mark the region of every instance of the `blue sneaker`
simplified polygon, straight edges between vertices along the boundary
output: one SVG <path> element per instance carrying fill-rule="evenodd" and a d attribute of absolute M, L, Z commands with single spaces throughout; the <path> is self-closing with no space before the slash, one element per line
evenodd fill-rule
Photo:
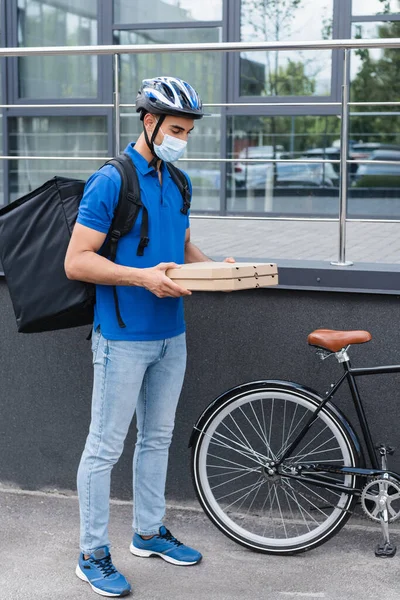
<path fill-rule="evenodd" d="M 112 563 L 110 553 L 107 546 L 102 546 L 93 552 L 86 561 L 82 552 L 75 572 L 80 579 L 89 583 L 93 591 L 103 596 L 118 597 L 125 596 L 129 594 L 131 590 L 131 586 L 124 576 L 116 570 Z"/>
<path fill-rule="evenodd" d="M 175 565 L 186 566 L 194 565 L 200 561 L 202 556 L 199 552 L 187 546 L 180 542 L 163 526 L 161 526 L 158 534 L 147 540 L 142 538 L 139 534 L 135 533 L 130 548 L 131 553 L 140 557 L 149 557 L 153 555 L 159 556 L 166 561 Z"/>

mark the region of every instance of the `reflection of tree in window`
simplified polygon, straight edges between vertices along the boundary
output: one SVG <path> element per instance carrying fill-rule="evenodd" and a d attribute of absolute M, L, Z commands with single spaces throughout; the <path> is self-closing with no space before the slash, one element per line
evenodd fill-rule
<path fill-rule="evenodd" d="M 252 54 L 251 59 L 247 56 L 241 56 L 241 95 L 282 96 L 310 96 L 320 93 L 329 93 L 317 89 L 317 77 L 322 70 L 326 68 L 326 53 L 321 60 L 316 59 L 315 53 L 311 58 L 306 59 L 300 51 L 295 54 L 301 60 L 295 59 L 286 53 L 270 52 L 265 52 L 262 60 L 256 58 L 261 54 Z M 310 15 L 313 4 L 308 0 L 305 5 L 303 0 L 241 0 L 241 39 L 248 41 L 277 41 L 300 37 L 304 38 L 304 32 L 295 30 L 296 18 L 301 10 L 310 9 Z M 322 6 L 318 5 L 318 9 L 322 12 L 322 27 L 318 33 L 318 37 L 328 38 L 332 36 L 332 5 L 329 1 Z M 286 60 L 282 57 L 286 54 Z"/>
<path fill-rule="evenodd" d="M 359 61 L 358 73 L 353 77 L 351 85 L 351 100 L 355 102 L 385 102 L 398 100 L 400 96 L 400 50 L 387 48 L 380 52 L 380 56 L 376 58 L 376 53 L 367 49 L 359 49 L 354 52 Z M 400 143 L 400 122 L 398 116 L 387 114 L 391 109 L 386 106 L 375 106 L 362 109 L 370 113 L 365 115 L 359 114 L 351 117 L 351 135 L 358 140 L 364 142 Z M 374 24 L 378 38 L 400 38 L 400 20 L 387 23 Z M 368 36 L 363 34 L 363 24 L 356 24 L 354 38 L 359 39 Z M 353 112 L 361 112 L 358 108 Z"/>

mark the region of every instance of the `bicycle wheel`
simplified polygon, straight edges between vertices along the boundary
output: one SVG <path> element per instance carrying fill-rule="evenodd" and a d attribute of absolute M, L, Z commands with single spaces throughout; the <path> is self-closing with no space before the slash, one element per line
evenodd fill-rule
<path fill-rule="evenodd" d="M 215 403 L 201 427 L 192 449 L 192 473 L 197 496 L 204 510 L 214 524 L 231 539 L 249 548 L 267 553 L 288 554 L 305 551 L 321 544 L 338 532 L 348 519 L 356 497 L 349 492 L 329 489 L 310 484 L 305 473 L 301 480 L 283 476 L 300 464 L 317 462 L 335 466 L 359 466 L 360 459 L 353 440 L 348 431 L 349 426 L 335 409 L 327 405 L 320 413 L 298 446 L 282 465 L 283 474 L 270 477 L 265 466 L 268 461 L 277 461 L 293 441 L 321 401 L 319 397 L 301 388 L 258 382 L 232 391 L 225 401 Z M 349 488 L 355 487 L 356 477 L 352 475 L 325 473 L 332 482 Z"/>

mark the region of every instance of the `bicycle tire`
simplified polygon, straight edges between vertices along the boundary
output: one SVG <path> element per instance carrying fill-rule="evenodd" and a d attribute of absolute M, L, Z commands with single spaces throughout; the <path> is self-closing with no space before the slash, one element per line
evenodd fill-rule
<path fill-rule="evenodd" d="M 294 433 L 301 430 L 293 424 L 300 406 L 298 422 L 305 422 L 305 416 L 315 410 L 322 400 L 315 392 L 289 382 L 264 382 L 251 382 L 232 390 L 212 403 L 203 414 L 192 444 L 192 476 L 197 498 L 210 520 L 229 538 L 250 549 L 271 554 L 294 554 L 312 549 L 324 543 L 338 532 L 346 523 L 357 500 L 354 494 L 343 492 L 339 493 L 309 485 L 302 492 L 295 491 L 305 483 L 280 476 L 271 484 L 262 467 L 260 456 L 267 458 L 260 449 L 263 445 L 273 453 L 272 446 L 278 439 L 282 449 L 295 438 Z M 295 456 L 311 461 L 328 462 L 354 467 L 360 466 L 363 461 L 358 440 L 351 426 L 334 405 L 327 403 L 286 465 L 296 466 Z M 355 487 L 357 479 L 355 475 L 333 475 L 334 480 L 348 487 Z M 230 500 L 243 491 L 244 503 L 234 509 L 235 501 L 224 507 L 223 498 Z M 243 488 L 235 489 L 236 484 L 253 475 L 253 482 Z M 273 487 L 274 493 L 267 519 L 265 505 Z M 273 429 L 273 422 L 280 424 L 283 435 Z M 245 430 L 237 425 L 239 417 L 246 426 Z M 273 527 L 274 536 L 266 535 L 267 529 Z M 261 535 L 255 532 L 260 525 L 265 529 Z M 250 432 L 253 436 L 257 443 L 250 444 Z M 286 502 L 284 520 L 282 510 L 284 498 Z M 318 438 L 317 446 L 313 448 L 309 445 Z M 284 434 L 288 427 L 289 436 L 284 440 Z M 297 519 L 293 513 L 297 503 Z M 224 469 L 232 462 L 224 474 L 220 469 Z M 214 461 L 220 457 L 222 465 Z M 299 494 L 303 499 L 303 506 L 299 501 Z M 326 445 L 333 440 L 332 448 Z M 317 518 L 310 513 L 316 510 Z M 325 507 L 320 501 L 329 503 Z M 242 456 L 243 464 L 237 459 Z M 269 408 L 269 422 L 266 417 Z M 290 525 L 291 536 L 287 534 Z M 295 529 L 299 534 L 293 535 Z M 226 480 L 218 480 L 227 476 Z"/>

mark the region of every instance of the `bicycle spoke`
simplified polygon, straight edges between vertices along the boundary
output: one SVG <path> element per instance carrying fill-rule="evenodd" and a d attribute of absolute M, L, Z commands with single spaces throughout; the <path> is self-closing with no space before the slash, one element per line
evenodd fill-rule
<path fill-rule="evenodd" d="M 238 490 L 235 490 L 217 498 L 218 502 L 219 501 L 233 495 L 234 494 L 236 494 L 248 489 L 249 488 L 253 488 L 257 485 L 258 481 L 257 483 L 255 484 L 253 483 L 243 487 Z M 260 482 L 261 477 L 260 476 L 258 482 L 259 480 Z"/>
<path fill-rule="evenodd" d="M 234 473 L 240 473 L 240 472 L 244 474 L 246 473 L 250 473 L 259 472 L 259 469 L 244 469 L 246 468 L 241 469 L 237 468 L 237 469 L 232 468 L 232 470 L 230 471 L 226 471 L 222 473 L 209 474 L 207 479 L 210 479 L 218 477 L 223 477 L 227 475 L 230 476 Z M 213 465 L 207 465 L 207 467 L 224 468 L 226 467 L 216 467 Z"/>
<path fill-rule="evenodd" d="M 311 519 L 313 521 L 318 525 L 319 525 L 319 523 L 298 501 L 296 496 L 291 496 L 294 501 L 297 505 L 300 511 L 302 512 L 304 511 Z M 296 493 L 295 491 L 289 483 L 290 490 L 291 489 L 294 494 Z M 287 489 L 286 491 L 288 493 L 289 493 Z M 303 499 L 305 499 L 304 496 Z"/>
<path fill-rule="evenodd" d="M 311 531 L 310 527 L 306 519 L 305 520 L 304 512 L 301 506 L 296 500 L 296 499 L 292 497 L 284 487 L 282 487 L 282 489 L 285 494 L 287 498 L 291 498 L 294 503 L 298 508 L 301 516 L 308 531 Z M 289 499 L 288 502 L 289 504 Z M 297 528 L 297 523 L 296 526 Z"/>
<path fill-rule="evenodd" d="M 218 435 L 223 438 L 230 441 L 235 444 L 236 444 L 244 449 L 249 451 L 249 452 L 255 456 L 259 456 L 265 459 L 264 455 L 260 453 L 255 451 L 251 446 L 244 446 L 241 441 L 239 437 L 223 422 L 222 424 L 235 438 L 240 441 L 236 442 L 216 430 L 215 435 Z"/>
<path fill-rule="evenodd" d="M 302 492 L 297 492 L 298 495 L 304 500 L 311 505 L 314 509 L 318 511 L 326 517 L 328 516 L 322 509 L 315 504 L 308 498 L 301 493 Z"/>
<path fill-rule="evenodd" d="M 249 472 L 245 472 L 247 473 L 243 473 L 226 481 L 222 482 L 221 483 L 211 487 L 212 491 L 213 490 L 223 485 L 227 485 L 227 484 L 240 478 L 250 474 Z"/>
<path fill-rule="evenodd" d="M 251 445 L 247 438 L 244 434 L 240 427 L 238 425 L 231 413 L 229 415 L 230 418 L 234 423 L 236 427 L 245 441 L 247 445 L 247 447 L 250 447 L 251 449 Z"/>
<path fill-rule="evenodd" d="M 268 439 L 271 440 L 272 428 L 273 419 L 274 405 L 274 398 L 272 398 L 271 409 L 270 423 L 269 434 Z"/>
<path fill-rule="evenodd" d="M 324 454 L 328 452 L 338 451 L 339 450 L 340 452 L 340 447 L 334 447 L 336 448 L 327 449 L 319 451 L 311 451 L 310 453 L 302 455 L 297 455 L 293 457 L 291 455 L 290 459 L 297 458 L 301 459 L 302 458 L 306 456 L 312 455 L 313 456 L 316 454 Z M 332 461 L 336 461 L 336 462 L 341 459 L 327 459 L 327 460 L 323 459 L 324 463 L 328 461 L 328 460 Z"/>
<path fill-rule="evenodd" d="M 277 503 L 281 518 L 283 527 L 285 534 L 286 539 L 288 537 L 287 533 L 284 519 L 282 513 L 281 506 L 279 501 L 279 497 L 275 487 L 275 495 Z"/>
<path fill-rule="evenodd" d="M 250 494 L 254 492 L 258 487 L 263 485 L 266 482 L 262 480 L 261 476 L 258 481 L 254 485 L 250 486 L 246 486 L 251 488 L 249 491 L 227 506 L 223 508 L 226 511 L 231 507 L 242 499 L 243 499 L 242 503 L 240 505 L 238 511 L 241 507 Z M 247 488 L 243 488 L 242 487 L 242 492 L 243 490 Z M 231 495 L 233 494 L 228 494 Z"/>
<path fill-rule="evenodd" d="M 250 455 L 242 450 L 239 449 L 229 445 L 228 444 L 221 441 L 216 441 L 212 438 L 210 438 L 210 444 L 220 447 L 232 450 L 242 456 L 259 465 L 261 465 L 264 463 L 259 460 L 258 454 L 256 453 Z M 261 454 L 260 457 L 262 459 L 264 459 Z"/>
<path fill-rule="evenodd" d="M 287 503 L 290 511 L 291 517 L 291 521 L 294 526 L 295 526 L 297 533 L 297 535 L 299 535 L 299 531 L 297 522 L 293 513 L 293 511 L 287 495 L 283 486 L 282 487 L 283 491 L 284 491 Z"/>
<path fill-rule="evenodd" d="M 260 490 L 262 486 L 261 484 L 258 488 L 256 493 L 246 513 L 246 515 L 248 515 L 250 511 Z M 266 482 L 261 482 L 264 483 Z"/>
<path fill-rule="evenodd" d="M 239 409 L 248 422 L 259 438 L 263 441 L 264 441 L 262 437 L 258 432 L 256 428 L 255 428 L 253 424 L 248 417 L 244 412 L 242 408 L 240 406 L 240 409 Z M 272 454 L 272 458 L 275 460 L 276 458 L 277 457 L 273 455 L 275 454 Z"/>
<path fill-rule="evenodd" d="M 280 448 L 276 455 L 278 459 L 285 453 L 287 449 L 294 440 L 290 440 L 290 438 L 297 430 L 303 421 L 307 414 L 307 412 L 305 412 L 296 426 L 288 437 L 284 446 Z"/>
<path fill-rule="evenodd" d="M 323 501 L 326 502 L 326 498 L 324 498 L 319 494 L 311 488 L 310 488 L 303 482 L 299 480 L 296 480 L 296 483 L 300 485 L 306 489 L 311 493 L 319 498 Z M 339 497 L 340 498 L 342 494 L 334 491 L 335 490 L 330 489 L 329 492 Z"/>
<path fill-rule="evenodd" d="M 236 465 L 240 467 L 242 467 L 244 466 L 240 464 L 225 458 L 214 455 L 209 453 L 208 456 L 214 458 L 215 458 L 222 461 L 230 463 L 234 465 Z"/>
<path fill-rule="evenodd" d="M 272 524 L 273 533 L 274 537 L 276 537 L 275 532 L 275 525 L 274 520 L 272 514 L 272 508 L 276 490 L 276 486 L 274 483 L 272 486 L 273 493 L 272 498 L 271 504 L 270 502 L 269 517 Z"/>
<path fill-rule="evenodd" d="M 296 417 L 297 412 L 298 408 L 298 404 L 296 404 L 294 412 L 292 416 L 292 417 L 288 433 L 287 440 L 289 440 L 292 434 L 292 429 L 295 417 Z"/>
<path fill-rule="evenodd" d="M 290 457 L 292 460 L 297 458 L 301 458 L 307 456 L 313 455 L 317 450 L 330 442 L 334 439 L 337 439 L 333 436 L 330 438 L 322 443 L 314 449 L 304 454 L 298 454 Z M 307 445 L 302 448 L 299 452 L 303 452 L 318 436 L 319 434 L 312 439 Z M 340 451 L 340 446 L 333 449 L 339 449 Z M 326 449 L 325 452 L 327 451 Z"/>
<path fill-rule="evenodd" d="M 236 467 L 238 468 L 218 465 L 207 464 L 206 466 L 210 468 L 223 469 L 227 469 L 226 474 L 230 472 L 237 472 L 247 470 L 252 470 L 252 469 L 245 467 Z M 209 475 L 209 477 L 213 477 L 216 475 Z M 220 474 L 216 474 L 217 477 Z"/>
<path fill-rule="evenodd" d="M 282 431 L 282 435 L 281 448 L 284 444 L 285 429 L 286 421 L 286 413 L 287 403 L 285 400 L 284 405 L 283 420 Z"/>
<path fill-rule="evenodd" d="M 322 430 L 321 430 L 304 446 L 302 448 L 299 452 L 305 452 L 303 451 L 318 438 L 327 428 L 326 424 Z M 294 456 L 290 458 L 295 458 L 296 456 L 295 454 Z M 330 439 L 335 439 L 334 436 Z"/>
<path fill-rule="evenodd" d="M 250 408 L 251 408 L 255 418 L 257 422 L 261 432 L 261 439 L 264 439 L 264 442 L 268 451 L 273 458 L 273 455 L 272 450 L 266 437 L 264 434 L 264 432 L 257 416 L 253 406 L 253 403 L 250 403 Z"/>

